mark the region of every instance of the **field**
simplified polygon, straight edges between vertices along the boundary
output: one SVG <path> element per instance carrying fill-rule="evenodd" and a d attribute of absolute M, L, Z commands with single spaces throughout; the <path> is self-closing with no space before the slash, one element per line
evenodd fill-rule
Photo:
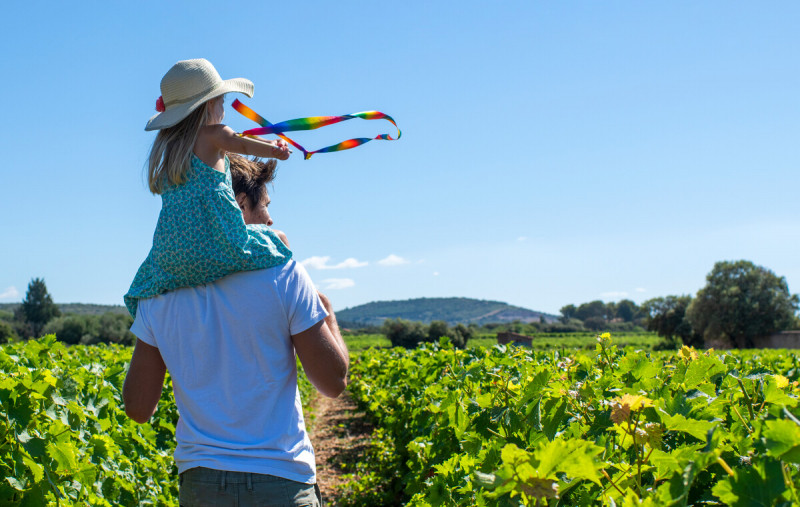
<path fill-rule="evenodd" d="M 532 349 L 536 350 L 545 349 L 594 349 L 596 342 L 596 334 L 578 333 L 564 334 L 538 334 L 533 341 Z M 375 334 L 355 335 L 344 335 L 345 342 L 350 350 L 358 352 L 370 348 L 391 348 L 391 343 L 383 334 Z M 644 350 L 652 350 L 652 348 L 663 340 L 654 333 L 624 333 L 615 335 L 615 341 L 620 347 L 629 346 Z M 497 342 L 495 334 L 483 333 L 476 336 L 467 343 L 467 348 L 480 347 L 493 347 Z"/>
<path fill-rule="evenodd" d="M 375 425 L 372 442 L 340 493 L 340 505 L 800 505 L 797 486 L 800 481 L 800 356 L 789 351 L 652 351 L 653 337 L 620 337 L 619 342 L 637 342 L 624 348 L 609 336 L 582 338 L 569 349 L 564 341 L 539 341 L 540 349 L 486 347 L 487 338 L 477 339 L 465 350 L 453 350 L 446 342 L 425 345 L 415 350 L 391 349 L 375 335 L 346 337 L 352 351 L 351 394 Z M 165 390 L 156 415 L 149 424 L 136 425 L 123 414 L 120 391 L 131 349 L 103 346 L 65 347 L 51 338 L 0 347 L 0 471 L 0 505 L 176 505 L 177 484 L 171 455 L 177 414 L 170 388 Z M 309 384 L 302 382 L 305 411 L 313 396 Z"/>

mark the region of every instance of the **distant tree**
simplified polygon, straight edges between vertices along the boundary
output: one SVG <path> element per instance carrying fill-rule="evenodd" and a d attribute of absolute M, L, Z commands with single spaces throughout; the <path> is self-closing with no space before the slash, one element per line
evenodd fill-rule
<path fill-rule="evenodd" d="M 10 323 L 4 320 L 0 320 L 0 344 L 7 343 L 17 339 L 17 335 L 14 330 L 14 329 Z"/>
<path fill-rule="evenodd" d="M 450 329 L 448 335 L 451 339 L 451 341 L 456 348 L 464 349 L 468 341 L 474 337 L 475 328 L 471 326 L 468 327 L 461 323 L 460 323 Z"/>
<path fill-rule="evenodd" d="M 414 322 L 402 319 L 388 319 L 383 322 L 382 331 L 394 347 L 403 347 L 409 349 L 414 348 L 420 343 L 428 340 L 428 331 L 421 322 Z"/>
<path fill-rule="evenodd" d="M 618 302 L 615 306 L 615 317 L 620 319 L 626 322 L 632 322 L 637 314 L 639 308 L 632 300 L 625 299 Z"/>
<path fill-rule="evenodd" d="M 428 334 L 427 341 L 437 343 L 441 337 L 447 337 L 456 348 L 465 348 L 467 341 L 473 337 L 477 326 L 466 326 L 460 323 L 453 327 L 449 327 L 447 323 L 443 321 L 432 321 L 428 327 Z"/>
<path fill-rule="evenodd" d="M 693 329 L 699 333 L 707 342 L 711 340 L 723 340 L 738 348 L 753 347 L 755 339 L 792 327 L 798 305 L 798 296 L 790 294 L 785 278 L 779 277 L 766 268 L 755 265 L 751 261 L 741 260 L 733 262 L 717 262 L 707 277 L 707 282 L 686 310 L 687 318 Z"/>
<path fill-rule="evenodd" d="M 589 329 L 593 331 L 601 331 L 606 327 L 607 323 L 606 319 L 603 317 L 599 317 L 591 316 L 583 320 L 584 326 Z"/>
<path fill-rule="evenodd" d="M 20 314 L 25 322 L 29 325 L 33 337 L 39 337 L 43 328 L 51 319 L 60 315 L 60 311 L 53 301 L 51 296 L 48 292 L 44 280 L 39 278 L 35 278 L 29 283 L 25 299 L 23 299 L 22 304 L 19 308 Z"/>
<path fill-rule="evenodd" d="M 57 340 L 71 345 L 79 344 L 83 342 L 88 341 L 97 334 L 97 326 L 96 317 L 89 315 L 68 314 L 51 320 L 43 329 L 43 334 L 55 334 Z"/>
<path fill-rule="evenodd" d="M 449 332 L 448 324 L 443 321 L 432 321 L 428 327 L 428 342 L 438 342 L 439 338 L 449 336 L 448 330 Z"/>
<path fill-rule="evenodd" d="M 565 306 L 560 309 L 561 317 L 560 319 L 562 323 L 568 323 L 572 319 L 576 318 L 577 309 L 575 305 L 570 304 Z"/>
<path fill-rule="evenodd" d="M 100 315 L 89 315 L 67 314 L 51 320 L 43 329 L 43 334 L 55 334 L 58 340 L 68 344 L 84 344 L 115 343 L 125 345 L 135 345 L 136 338 L 129 330 L 132 320 L 130 315 L 108 312 Z"/>
<path fill-rule="evenodd" d="M 672 342 L 678 339 L 685 345 L 699 347 L 703 346 L 703 337 L 695 332 L 686 317 L 686 311 L 692 300 L 691 296 L 685 295 L 683 296 L 669 296 L 650 299 L 642 304 L 642 308 L 646 316 L 646 325 L 647 329 L 654 332 Z"/>
<path fill-rule="evenodd" d="M 578 307 L 574 317 L 585 322 L 587 319 L 591 318 L 609 320 L 608 307 L 603 301 L 597 300 L 591 302 L 582 304 Z"/>
<path fill-rule="evenodd" d="M 135 335 L 129 331 L 133 321 L 129 314 L 119 314 L 108 312 L 97 317 L 97 332 L 96 341 L 92 341 L 88 343 L 100 342 L 101 343 L 115 343 L 123 345 L 134 345 L 136 341 Z"/>

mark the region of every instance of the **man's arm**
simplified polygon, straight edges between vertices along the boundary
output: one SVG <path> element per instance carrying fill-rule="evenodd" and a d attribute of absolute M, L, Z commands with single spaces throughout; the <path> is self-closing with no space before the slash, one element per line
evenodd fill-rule
<path fill-rule="evenodd" d="M 307 376 L 320 393 L 331 398 L 339 396 L 345 390 L 349 361 L 349 353 L 340 333 L 330 302 L 321 292 L 319 295 L 328 313 L 326 318 L 310 328 L 292 337 L 293 344 Z"/>
<path fill-rule="evenodd" d="M 162 392 L 166 368 L 158 348 L 149 345 L 141 340 L 137 339 L 130 365 L 123 387 L 123 401 L 126 413 L 130 418 L 139 423 L 146 423 L 155 412 Z"/>

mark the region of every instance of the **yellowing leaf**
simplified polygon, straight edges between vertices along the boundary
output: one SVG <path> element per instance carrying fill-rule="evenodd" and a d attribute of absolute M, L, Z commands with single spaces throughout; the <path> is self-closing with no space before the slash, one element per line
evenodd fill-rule
<path fill-rule="evenodd" d="M 636 411 L 646 407 L 653 407 L 653 401 L 641 395 L 624 394 L 621 398 L 617 398 L 615 402 L 623 406 L 627 405 L 631 411 Z"/>
<path fill-rule="evenodd" d="M 695 360 L 698 358 L 698 354 L 694 348 L 684 345 L 678 353 L 679 357 L 687 361 Z"/>

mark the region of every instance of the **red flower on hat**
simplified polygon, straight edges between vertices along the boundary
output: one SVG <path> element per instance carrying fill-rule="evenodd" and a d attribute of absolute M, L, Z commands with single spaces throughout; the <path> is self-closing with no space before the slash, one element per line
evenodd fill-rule
<path fill-rule="evenodd" d="M 165 107 L 162 96 L 159 96 L 156 103 L 156 110 L 159 112 L 163 112 L 165 111 Z"/>

